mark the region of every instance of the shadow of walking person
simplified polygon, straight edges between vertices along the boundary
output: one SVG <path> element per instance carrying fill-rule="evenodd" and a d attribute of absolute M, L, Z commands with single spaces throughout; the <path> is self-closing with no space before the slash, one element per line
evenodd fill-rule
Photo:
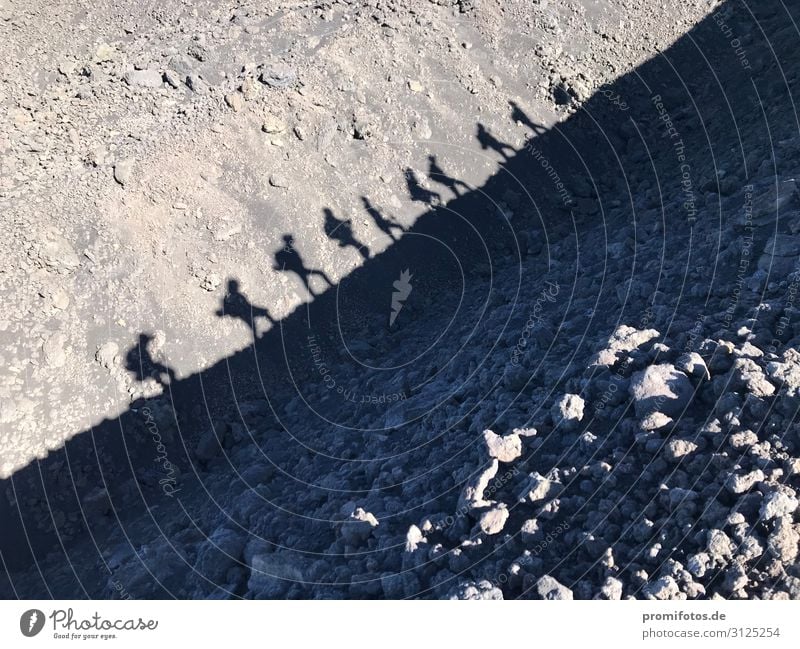
<path fill-rule="evenodd" d="M 214 313 L 219 317 L 229 317 L 238 319 L 245 323 L 251 330 L 254 339 L 259 337 L 256 326 L 255 319 L 259 317 L 264 318 L 273 325 L 277 324 L 266 308 L 255 306 L 242 294 L 238 280 L 230 278 L 228 281 L 226 293 L 222 300 L 221 307 Z"/>
<path fill-rule="evenodd" d="M 533 131 L 536 136 L 540 136 L 546 134 L 547 130 L 544 126 L 533 121 L 515 101 L 509 99 L 509 104 L 512 108 L 512 112 L 511 117 L 512 121 L 521 123 Z"/>
<path fill-rule="evenodd" d="M 364 259 L 368 259 L 370 255 L 369 247 L 361 243 L 354 237 L 351 219 L 345 220 L 338 219 L 329 208 L 324 208 L 325 220 L 324 229 L 327 236 L 338 243 L 341 248 L 350 247 L 355 248 Z"/>
<path fill-rule="evenodd" d="M 377 227 L 394 241 L 398 240 L 393 231 L 395 228 L 401 232 L 406 232 L 406 228 L 401 224 L 397 223 L 393 219 L 384 217 L 382 213 L 374 206 L 371 203 L 368 198 L 362 196 L 361 199 L 365 210 L 372 219 Z"/>
<path fill-rule="evenodd" d="M 152 379 L 163 386 L 168 386 L 176 381 L 176 376 L 173 369 L 160 361 L 155 360 L 153 348 L 156 341 L 153 335 L 141 333 L 139 337 L 137 344 L 131 347 L 126 356 L 126 369 L 134 373 L 138 381 L 142 382 L 148 379 Z"/>
<path fill-rule="evenodd" d="M 428 189 L 423 186 L 412 169 L 408 168 L 404 171 L 409 194 L 412 200 L 422 202 L 432 206 L 438 206 L 441 202 L 441 195 Z"/>
<path fill-rule="evenodd" d="M 448 175 L 439 165 L 435 155 L 428 155 L 429 167 L 428 174 L 434 181 L 450 189 L 457 198 L 462 195 L 461 189 L 468 192 L 472 189 L 465 183 Z"/>
<path fill-rule="evenodd" d="M 313 296 L 318 294 L 312 289 L 310 281 L 312 276 L 318 276 L 331 288 L 333 284 L 324 271 L 316 269 L 307 268 L 300 254 L 296 250 L 293 236 L 287 233 L 283 238 L 284 245 L 274 253 L 275 263 L 273 269 L 285 272 L 289 271 L 294 273 L 300 278 L 309 294 Z"/>
<path fill-rule="evenodd" d="M 480 123 L 477 124 L 477 139 L 481 146 L 482 150 L 490 149 L 496 151 L 507 161 L 516 153 L 515 149 L 510 145 L 501 141 L 494 136 Z"/>

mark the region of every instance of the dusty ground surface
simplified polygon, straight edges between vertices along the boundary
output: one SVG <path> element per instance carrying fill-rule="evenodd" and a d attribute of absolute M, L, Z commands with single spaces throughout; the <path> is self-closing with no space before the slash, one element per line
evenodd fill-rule
<path fill-rule="evenodd" d="M 421 212 L 408 195 L 407 169 L 414 170 L 423 183 L 433 154 L 449 175 L 477 185 L 498 169 L 497 155 L 484 154 L 475 136 L 478 121 L 502 139 L 517 145 L 527 134 L 510 120 L 509 100 L 516 100 L 545 128 L 564 116 L 554 107 L 549 87 L 564 76 L 585 95 L 672 41 L 704 11 L 700 4 L 682 25 L 665 10 L 657 32 L 636 43 L 616 38 L 624 24 L 643 23 L 645 14 L 632 3 L 565 4 L 493 3 L 263 3 L 113 3 L 88 11 L 83 3 L 3 3 L 2 133 L 2 284 L 3 314 L 2 477 L 63 444 L 64 439 L 122 410 L 146 388 L 132 383 L 123 359 L 142 332 L 160 331 L 160 351 L 180 377 L 200 370 L 250 343 L 249 327 L 216 318 L 228 277 L 236 278 L 254 303 L 266 306 L 277 321 L 310 297 L 301 282 L 273 269 L 275 252 L 290 233 L 308 266 L 323 269 L 333 283 L 390 243 L 391 225 L 374 222 L 363 201 L 407 227 Z M 326 208 L 334 219 L 350 221 L 352 234 L 365 248 L 343 247 L 326 235 Z M 262 81 L 273 69 L 287 76 L 269 84 Z"/>
<path fill-rule="evenodd" d="M 770 1 L 753 8 L 743 3 L 479 2 L 202 3 L 105 3 L 89 11 L 77 3 L 0 3 L 0 154 L 2 341 L 0 420 L 4 574 L 0 589 L 5 596 L 112 597 L 798 597 L 799 356 L 797 310 L 798 156 L 793 11 Z"/>

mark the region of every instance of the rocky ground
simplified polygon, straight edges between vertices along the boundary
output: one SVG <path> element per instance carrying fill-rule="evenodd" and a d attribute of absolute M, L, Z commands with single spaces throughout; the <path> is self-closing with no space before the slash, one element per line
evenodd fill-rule
<path fill-rule="evenodd" d="M 9 119 L 0 122 L 3 316 L 0 397 L 0 475 L 3 479 L 0 593 L 7 597 L 448 598 L 800 598 L 798 490 L 800 486 L 800 323 L 798 319 L 800 122 L 796 114 L 796 11 L 778 2 L 746 3 L 506 2 L 420 2 L 103 4 L 89 12 L 77 3 L 0 3 L 0 100 Z"/>

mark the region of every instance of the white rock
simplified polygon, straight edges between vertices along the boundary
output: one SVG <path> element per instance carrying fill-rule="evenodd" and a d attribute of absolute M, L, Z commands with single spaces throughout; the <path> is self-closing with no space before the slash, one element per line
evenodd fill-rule
<path fill-rule="evenodd" d="M 713 529 L 708 531 L 707 536 L 707 550 L 712 559 L 718 562 L 723 562 L 731 558 L 734 553 L 735 547 L 729 536 L 719 529 Z"/>
<path fill-rule="evenodd" d="M 531 542 L 542 536 L 542 531 L 537 519 L 533 518 L 525 521 L 522 526 L 520 531 L 520 535 L 523 542 Z"/>
<path fill-rule="evenodd" d="M 520 502 L 527 502 L 536 503 L 552 499 L 560 493 L 562 489 L 561 485 L 541 475 L 537 472 L 534 472 L 529 475 L 529 480 L 519 495 Z"/>
<path fill-rule="evenodd" d="M 654 412 L 660 412 L 672 417 L 680 416 L 688 405 L 693 395 L 693 387 L 687 376 L 668 363 L 648 366 L 645 370 L 634 373 L 629 388 L 630 394 L 633 398 L 637 416 L 643 418 Z"/>
<path fill-rule="evenodd" d="M 105 343 L 99 347 L 95 355 L 95 358 L 100 365 L 107 369 L 113 368 L 115 364 L 119 350 L 118 344 L 113 341 Z"/>
<path fill-rule="evenodd" d="M 45 362 L 51 367 L 57 368 L 64 366 L 66 359 L 66 355 L 64 348 L 68 337 L 62 332 L 58 332 L 51 335 L 43 344 L 42 349 Z"/>
<path fill-rule="evenodd" d="M 768 520 L 793 514 L 798 506 L 798 499 L 792 494 L 782 491 L 773 491 L 763 500 L 760 510 L 761 519 Z"/>
<path fill-rule="evenodd" d="M 680 356 L 675 363 L 676 368 L 690 376 L 700 379 L 706 380 L 710 379 L 710 373 L 704 360 L 697 352 L 688 352 Z"/>
<path fill-rule="evenodd" d="M 373 514 L 367 512 L 362 508 L 357 508 L 350 516 L 349 520 L 342 523 L 341 530 L 342 537 L 348 545 L 357 546 L 361 544 L 369 538 L 374 528 L 380 524 Z"/>
<path fill-rule="evenodd" d="M 484 492 L 490 481 L 497 473 L 499 466 L 499 461 L 495 458 L 490 462 L 488 466 L 467 481 L 463 489 L 459 499 L 459 509 L 469 509 L 480 507 L 490 506 L 493 502 L 484 499 Z"/>
<path fill-rule="evenodd" d="M 416 551 L 416 550 L 420 544 L 425 542 L 424 535 L 418 526 L 412 524 L 407 532 L 406 537 L 405 551 L 410 553 Z"/>
<path fill-rule="evenodd" d="M 286 123 L 281 119 L 273 115 L 267 115 L 262 125 L 262 131 L 269 134 L 276 134 L 284 132 L 287 127 Z"/>
<path fill-rule="evenodd" d="M 608 600 L 621 600 L 623 591 L 623 583 L 618 579 L 608 576 L 601 588 L 601 598 Z"/>
<path fill-rule="evenodd" d="M 544 575 L 536 582 L 536 589 L 537 593 L 541 599 L 550 600 L 573 600 L 573 594 L 571 590 L 559 582 L 554 578 L 548 575 Z"/>
<path fill-rule="evenodd" d="M 687 567 L 690 573 L 694 576 L 700 578 L 706 573 L 711 563 L 711 558 L 706 552 L 701 552 L 692 555 L 688 558 Z"/>
<path fill-rule="evenodd" d="M 134 160 L 130 159 L 119 160 L 114 166 L 114 170 L 113 171 L 115 180 L 120 184 L 124 186 L 129 182 L 132 176 L 134 167 Z"/>
<path fill-rule="evenodd" d="M 585 404 L 583 398 L 575 394 L 565 394 L 555 403 L 551 409 L 551 414 L 554 426 L 558 426 L 564 430 L 573 430 L 578 428 L 583 417 Z"/>
<path fill-rule="evenodd" d="M 127 72 L 123 78 L 127 85 L 154 88 L 159 88 L 164 80 L 160 71 L 149 69 L 144 70 L 135 70 Z"/>
<path fill-rule="evenodd" d="M 779 518 L 773 530 L 768 537 L 767 548 L 770 554 L 777 559 L 785 563 L 793 563 L 797 557 L 798 553 L 798 546 L 800 543 L 800 536 L 793 526 L 789 516 Z"/>
<path fill-rule="evenodd" d="M 686 599 L 686 595 L 680 591 L 678 584 L 672 576 L 667 575 L 661 577 L 653 583 L 647 585 L 643 590 L 648 599 L 663 600 L 673 600 Z"/>
<path fill-rule="evenodd" d="M 726 479 L 725 484 L 726 489 L 732 493 L 736 494 L 740 494 L 750 490 L 756 484 L 764 480 L 765 476 L 762 470 L 757 469 L 746 474 L 732 474 Z"/>
<path fill-rule="evenodd" d="M 102 62 L 111 61 L 114 57 L 116 50 L 112 47 L 106 43 L 101 43 L 97 48 L 95 52 L 94 59 L 97 62 Z"/>
<path fill-rule="evenodd" d="M 665 446 L 665 455 L 668 460 L 676 462 L 693 453 L 697 450 L 698 445 L 692 441 L 683 439 L 670 439 Z"/>
<path fill-rule="evenodd" d="M 522 452 L 522 446 L 520 437 L 514 433 L 504 436 L 496 435 L 492 430 L 485 430 L 483 434 L 487 451 L 490 458 L 496 458 L 501 462 L 511 462 L 521 456 Z"/>
<path fill-rule="evenodd" d="M 460 582 L 457 586 L 453 587 L 448 595 L 448 599 L 453 600 L 502 600 L 503 596 L 502 591 L 486 579 L 476 582 L 470 581 Z"/>
<path fill-rule="evenodd" d="M 482 532 L 488 535 L 492 535 L 497 534 L 502 531 L 509 516 L 509 512 L 505 504 L 502 503 L 482 513 L 479 520 L 479 525 Z"/>
<path fill-rule="evenodd" d="M 620 325 L 614 332 L 609 339 L 605 348 L 596 354 L 590 362 L 590 366 L 603 366 L 612 367 L 625 354 L 649 342 L 659 336 L 659 332 L 653 329 L 641 330 L 625 325 Z"/>
<path fill-rule="evenodd" d="M 640 426 L 643 430 L 650 431 L 662 430 L 672 424 L 674 420 L 663 413 L 659 412 L 652 412 L 641 419 Z"/>

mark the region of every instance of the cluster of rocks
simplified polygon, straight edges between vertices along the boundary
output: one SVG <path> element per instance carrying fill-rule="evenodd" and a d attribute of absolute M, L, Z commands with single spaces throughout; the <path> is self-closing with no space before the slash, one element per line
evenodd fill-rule
<path fill-rule="evenodd" d="M 471 565 L 486 557 L 470 581 L 461 583 L 448 594 L 453 597 L 535 596 L 556 599 L 642 597 L 657 599 L 732 598 L 796 598 L 800 595 L 798 499 L 796 489 L 800 467 L 800 430 L 794 420 L 799 407 L 800 355 L 792 346 L 778 354 L 760 349 L 746 339 L 737 345 L 705 339 L 697 352 L 681 352 L 656 341 L 658 333 L 621 325 L 588 368 L 585 395 L 593 404 L 602 405 L 603 386 L 613 381 L 620 393 L 612 410 L 594 409 L 594 418 L 585 413 L 583 396 L 566 394 L 553 405 L 547 436 L 513 433 L 501 437 L 487 430 L 484 464 L 463 491 L 460 502 L 466 519 L 475 523 L 468 540 L 452 534 L 431 535 L 430 544 L 439 539 L 449 550 L 471 555 Z M 508 485 L 497 485 L 498 461 L 521 467 Z M 492 485 L 506 502 L 485 499 L 484 490 Z M 491 514 L 504 511 L 502 520 Z M 483 525 L 487 517 L 495 524 Z"/>

